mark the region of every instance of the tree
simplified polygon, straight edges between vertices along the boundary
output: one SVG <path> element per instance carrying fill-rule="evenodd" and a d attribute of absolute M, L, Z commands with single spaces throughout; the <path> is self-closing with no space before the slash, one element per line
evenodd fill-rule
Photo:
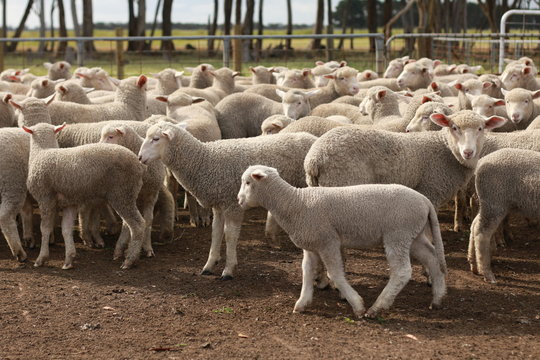
<path fill-rule="evenodd" d="M 224 34 L 226 35 L 230 35 L 231 31 L 231 24 L 232 4 L 233 0 L 224 0 Z"/>
<path fill-rule="evenodd" d="M 29 15 L 33 5 L 34 1 L 35 0 L 28 0 L 27 5 L 24 12 L 20 22 L 13 36 L 14 40 L 15 39 L 19 38 L 21 34 L 24 29 L 26 21 Z M 7 50 L 12 52 L 16 50 L 18 43 L 19 42 L 13 41 L 12 40 Z"/>
<path fill-rule="evenodd" d="M 314 29 L 314 34 L 322 34 L 323 29 L 324 11 L 324 0 L 317 0 L 317 11 L 315 24 Z M 311 46 L 311 50 L 321 49 L 321 39 L 313 39 Z"/>
<path fill-rule="evenodd" d="M 358 28 L 362 28 L 366 26 L 366 17 L 364 12 L 366 4 L 364 0 L 341 0 L 337 5 L 334 14 L 333 12 L 334 24 L 338 27 L 346 27 L 348 23 L 348 25 Z"/>
<path fill-rule="evenodd" d="M 162 36 L 172 36 L 172 18 L 171 20 L 172 12 L 172 6 L 173 0 L 164 0 L 162 12 Z M 161 44 L 161 50 L 168 51 L 174 51 L 175 49 L 173 41 L 169 40 L 164 40 Z"/>
<path fill-rule="evenodd" d="M 159 10 L 161 6 L 162 0 L 158 0 L 158 1 L 155 8 L 154 17 L 151 30 L 150 37 L 154 37 L 155 33 L 155 30 L 157 25 L 157 21 Z M 149 49 L 151 49 L 152 40 L 150 40 L 148 46 Z M 163 25 L 163 20 L 162 23 Z"/>
<path fill-rule="evenodd" d="M 255 0 L 246 0 L 246 10 L 244 19 L 243 24 L 242 33 L 245 35 L 253 35 L 254 25 L 253 19 L 255 7 Z M 251 61 L 251 51 L 253 48 L 252 40 L 243 40 L 243 57 L 244 61 Z"/>
<path fill-rule="evenodd" d="M 496 19 L 496 0 L 478 0 L 478 3 L 482 11 L 486 17 L 489 23 L 490 29 L 492 33 L 496 33 L 499 31 L 498 26 Z"/>
<path fill-rule="evenodd" d="M 93 7 L 92 0 L 83 0 L 83 15 L 82 32 L 82 36 L 87 37 L 93 37 Z M 95 52 L 95 47 L 93 41 L 85 41 L 84 45 L 85 51 L 88 54 Z"/>
<path fill-rule="evenodd" d="M 368 32 L 371 33 L 377 33 L 377 1 L 375 0 L 367 0 L 367 20 Z M 375 52 L 375 40 L 374 38 L 370 38 L 370 52 Z"/>
<path fill-rule="evenodd" d="M 67 37 L 68 33 L 67 32 L 65 17 L 65 12 L 63 0 L 56 0 L 57 2 L 58 7 L 59 27 L 59 36 L 62 37 Z M 57 50 L 57 57 L 63 57 L 65 53 L 67 46 L 67 42 L 63 41 L 61 41 Z"/>
<path fill-rule="evenodd" d="M 33 9 L 37 14 L 39 18 L 39 37 L 41 38 L 45 38 L 46 36 L 45 12 L 44 0 L 39 0 L 38 4 L 37 9 Z M 38 49 L 38 53 L 42 56 L 44 51 L 46 50 L 46 43 L 42 41 L 39 44 Z"/>
<path fill-rule="evenodd" d="M 327 24 L 326 33 L 329 34 L 333 34 L 333 30 L 332 9 L 332 2 L 331 0 L 327 0 Z M 326 52 L 327 59 L 328 61 L 332 60 L 333 56 L 333 52 L 334 46 L 333 38 L 327 38 L 327 47 Z"/>
<path fill-rule="evenodd" d="M 291 0 L 287 0 L 286 2 L 287 8 L 287 29 L 286 34 L 288 35 L 292 35 L 293 31 L 292 12 L 291 4 Z M 285 45 L 285 49 L 287 50 L 291 50 L 291 39 L 286 39 Z"/>
<path fill-rule="evenodd" d="M 348 25 L 349 23 L 348 21 L 350 14 L 353 0 L 346 0 L 339 3 L 335 13 L 334 14 L 335 17 L 339 17 L 341 20 L 342 34 L 346 34 Z M 339 42 L 338 49 L 343 49 L 344 42 L 345 38 L 340 38 Z M 341 8 L 341 12 L 339 9 L 339 5 L 343 3 L 344 4 L 346 4 L 342 7 Z"/>
<path fill-rule="evenodd" d="M 217 27 L 218 16 L 219 2 L 218 0 L 214 0 L 214 7 L 212 24 L 209 27 L 208 35 L 212 35 L 210 36 L 216 35 Z M 207 47 L 208 49 L 208 56 L 213 56 L 214 54 L 214 39 L 210 39 L 209 38 Z"/>
<path fill-rule="evenodd" d="M 258 35 L 263 35 L 263 0 L 259 0 L 258 24 Z M 258 38 L 260 39 L 257 39 L 257 46 L 256 44 L 257 52 L 257 60 L 258 62 L 261 56 L 262 46 L 262 38 Z"/>

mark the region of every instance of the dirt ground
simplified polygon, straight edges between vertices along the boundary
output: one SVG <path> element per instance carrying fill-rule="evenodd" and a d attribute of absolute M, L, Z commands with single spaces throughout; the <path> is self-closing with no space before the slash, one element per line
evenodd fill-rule
<path fill-rule="evenodd" d="M 303 314 L 293 314 L 292 310 L 301 288 L 301 253 L 283 236 L 284 247 L 280 249 L 269 248 L 263 239 L 264 211 L 257 209 L 247 213 L 239 244 L 239 266 L 233 281 L 220 281 L 218 276 L 200 276 L 200 271 L 206 260 L 210 242 L 210 228 L 199 229 L 178 225 L 174 243 L 155 246 L 156 258 L 142 259 L 134 269 L 121 271 L 119 262 L 112 261 L 113 237 L 108 238 L 108 248 L 99 250 L 89 249 L 78 243 L 75 270 L 61 270 L 64 244 L 51 246 L 51 259 L 45 268 L 33 268 L 31 261 L 37 257 L 38 249 L 29 250 L 29 262 L 20 265 L 12 259 L 5 241 L 0 241 L 0 359 L 345 359 L 540 359 L 540 229 L 528 227 L 522 220 L 514 221 L 516 240 L 510 247 L 499 249 L 492 264 L 499 283 L 491 286 L 470 272 L 465 259 L 469 233 L 450 232 L 450 212 L 440 214 L 449 270 L 448 281 L 449 291 L 442 310 L 428 310 L 431 294 L 418 265 L 414 265 L 413 278 L 397 298 L 392 308 L 376 320 L 355 320 L 350 307 L 334 290 L 316 290 L 312 306 Z M 347 266 L 348 279 L 368 305 L 372 304 L 386 283 L 389 271 L 381 248 L 365 251 L 349 251 Z M 188 222 L 184 211 L 181 222 Z"/>

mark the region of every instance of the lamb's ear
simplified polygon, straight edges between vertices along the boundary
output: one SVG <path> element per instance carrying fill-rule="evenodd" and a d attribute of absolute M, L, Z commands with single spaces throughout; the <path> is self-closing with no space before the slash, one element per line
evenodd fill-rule
<path fill-rule="evenodd" d="M 50 69 L 51 68 L 53 64 L 49 62 L 44 62 L 43 65 L 46 69 Z"/>
<path fill-rule="evenodd" d="M 68 92 L 67 88 L 65 86 L 61 85 L 57 87 L 57 90 L 61 91 L 64 94 Z"/>
<path fill-rule="evenodd" d="M 19 82 L 22 80 L 17 76 L 12 75 L 8 76 L 8 78 L 9 79 L 14 82 Z"/>
<path fill-rule="evenodd" d="M 451 64 L 453 65 L 449 65 L 448 70 L 450 73 L 455 71 L 457 67 L 455 64 Z"/>
<path fill-rule="evenodd" d="M 310 75 L 311 73 L 311 69 L 303 69 L 302 71 L 302 75 L 305 77 Z"/>
<path fill-rule="evenodd" d="M 433 99 L 432 98 L 427 96 L 423 96 L 422 100 L 421 101 L 422 105 L 423 104 L 427 102 L 433 101 Z"/>
<path fill-rule="evenodd" d="M 54 100 L 54 99 L 56 95 L 56 93 L 53 93 L 53 94 L 46 98 L 44 100 L 47 106 L 48 105 Z"/>
<path fill-rule="evenodd" d="M 314 89 L 316 90 L 311 90 L 304 93 L 306 98 L 307 96 L 308 98 L 313 96 L 319 93 L 320 91 L 321 93 L 321 89 Z"/>
<path fill-rule="evenodd" d="M 82 87 L 85 93 L 89 93 L 95 91 L 95 88 L 91 87 Z"/>
<path fill-rule="evenodd" d="M 88 78 L 88 76 L 80 72 L 78 72 L 73 75 L 79 77 L 84 78 Z"/>
<path fill-rule="evenodd" d="M 324 62 L 322 61 L 317 61 L 314 63 L 318 66 L 324 65 Z"/>
<path fill-rule="evenodd" d="M 507 119 L 503 117 L 497 116 L 496 117 L 495 115 L 488 118 L 485 118 L 485 127 L 487 130 L 491 130 L 502 126 L 507 122 Z"/>
<path fill-rule="evenodd" d="M 341 61 L 339 65 L 340 68 L 346 66 L 347 64 L 347 62 L 345 61 Z"/>
<path fill-rule="evenodd" d="M 121 136 L 123 136 L 125 133 L 125 129 L 121 128 L 123 127 L 118 127 L 116 128 L 115 129 L 116 133 Z"/>
<path fill-rule="evenodd" d="M 2 100 L 5 104 L 9 104 L 9 102 L 12 98 L 13 97 L 12 94 L 8 93 L 3 96 Z"/>
<path fill-rule="evenodd" d="M 430 118 L 432 122 L 442 127 L 450 127 L 451 121 L 448 117 L 443 114 L 437 113 L 435 113 L 430 115 Z"/>
<path fill-rule="evenodd" d="M 49 80 L 47 79 L 43 79 L 45 80 L 42 80 L 41 84 L 43 87 L 47 87 L 49 82 Z"/>
<path fill-rule="evenodd" d="M 509 92 L 510 91 L 503 88 L 501 88 L 501 93 L 502 91 L 503 96 L 506 96 Z"/>
<path fill-rule="evenodd" d="M 178 71 L 176 72 L 175 73 L 175 77 L 178 78 L 182 77 L 184 73 L 184 71 Z"/>
<path fill-rule="evenodd" d="M 336 78 L 335 75 L 331 74 L 327 74 L 322 76 L 325 78 L 330 79 L 334 79 Z"/>
<path fill-rule="evenodd" d="M 166 95 L 159 95 L 161 96 L 156 96 L 155 99 L 159 101 L 167 103 L 168 101 L 168 96 Z"/>
<path fill-rule="evenodd" d="M 501 99 L 496 99 L 495 103 L 494 101 L 494 106 L 504 106 L 505 104 L 505 100 Z"/>
<path fill-rule="evenodd" d="M 488 81 L 484 81 L 482 85 L 484 90 L 485 89 L 486 89 L 492 86 L 493 85 L 492 83 Z"/>
<path fill-rule="evenodd" d="M 22 106 L 14 101 L 13 100 L 9 100 L 9 103 L 15 108 L 21 111 L 22 111 Z"/>
<path fill-rule="evenodd" d="M 276 93 L 282 100 L 285 95 L 287 93 L 283 91 L 284 90 L 276 89 Z"/>
<path fill-rule="evenodd" d="M 433 66 L 434 68 L 440 65 L 441 63 L 441 61 L 437 59 L 438 60 L 434 60 L 433 62 Z"/>
<path fill-rule="evenodd" d="M 478 66 L 472 66 L 471 68 L 472 72 L 476 73 L 477 72 L 481 70 L 482 70 L 482 66 L 480 65 L 476 65 Z"/>
<path fill-rule="evenodd" d="M 201 71 L 205 71 L 209 68 L 205 65 L 201 65 L 200 67 Z M 192 67 L 191 69 L 193 69 Z"/>
<path fill-rule="evenodd" d="M 381 90 L 379 91 L 378 91 L 376 95 L 376 99 L 379 100 L 383 99 L 387 94 L 387 91 L 385 90 Z"/>
<path fill-rule="evenodd" d="M 254 68 L 255 67 L 250 66 L 249 69 L 251 72 L 255 74 L 256 72 Z"/>
<path fill-rule="evenodd" d="M 526 75 L 530 74 L 532 70 L 532 68 L 528 66 L 527 66 L 523 68 L 522 71 L 523 74 Z"/>
<path fill-rule="evenodd" d="M 169 140 L 171 140 L 174 136 L 173 132 L 170 130 L 163 130 L 162 133 L 163 136 Z"/>
<path fill-rule="evenodd" d="M 108 79 L 111 84 L 117 87 L 120 85 L 120 80 L 109 76 Z"/>
<path fill-rule="evenodd" d="M 433 90 L 437 91 L 439 88 L 438 84 L 436 83 L 438 82 L 431 82 L 430 86 Z"/>
<path fill-rule="evenodd" d="M 24 131 L 30 134 L 33 134 L 33 130 L 32 130 L 29 128 L 23 125 L 22 128 Z"/>
<path fill-rule="evenodd" d="M 254 171 L 251 174 L 251 176 L 254 180 L 259 181 L 267 177 L 267 174 L 263 171 L 259 169 Z"/>
<path fill-rule="evenodd" d="M 144 75 L 140 75 L 137 81 L 137 85 L 140 89 L 141 88 L 147 83 L 148 78 Z"/>
<path fill-rule="evenodd" d="M 65 64 L 61 62 L 60 61 L 59 68 L 62 69 L 65 67 Z"/>
<path fill-rule="evenodd" d="M 199 97 L 191 97 L 192 101 L 193 104 L 202 102 L 206 100 L 205 98 Z"/>
<path fill-rule="evenodd" d="M 65 122 L 61 125 L 55 126 L 54 129 L 54 133 L 56 134 L 63 130 L 65 128 L 66 124 Z"/>
<path fill-rule="evenodd" d="M 232 75 L 233 78 L 240 75 L 240 72 L 233 72 Z"/>
<path fill-rule="evenodd" d="M 271 73 L 277 72 L 276 71 L 275 67 L 271 67 L 266 69 L 268 70 L 267 71 Z"/>
<path fill-rule="evenodd" d="M 363 77 L 367 79 L 370 79 L 372 74 L 370 72 L 366 72 L 368 73 L 365 73 Z"/>
<path fill-rule="evenodd" d="M 533 92 L 532 93 L 532 98 L 535 99 L 539 98 L 540 96 L 540 90 L 538 90 Z"/>
<path fill-rule="evenodd" d="M 281 131 L 283 129 L 284 125 L 282 121 L 281 120 L 277 120 L 273 122 L 272 121 L 272 126 L 279 129 Z"/>

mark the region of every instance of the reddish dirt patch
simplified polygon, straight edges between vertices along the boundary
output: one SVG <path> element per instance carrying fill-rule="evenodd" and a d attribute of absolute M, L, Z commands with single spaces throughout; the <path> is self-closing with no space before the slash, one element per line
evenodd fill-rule
<path fill-rule="evenodd" d="M 442 310 L 428 310 L 431 294 L 418 265 L 414 266 L 413 278 L 397 298 L 393 308 L 376 321 L 355 320 L 350 307 L 332 290 L 316 291 L 313 305 L 306 314 L 292 314 L 292 308 L 300 292 L 301 276 L 301 252 L 283 237 L 284 249 L 270 249 L 263 240 L 263 210 L 255 210 L 247 213 L 239 245 L 239 267 L 234 280 L 223 282 L 212 276 L 199 276 L 209 248 L 210 230 L 178 226 L 175 242 L 155 247 L 157 258 L 141 260 L 135 269 L 120 271 L 120 263 L 111 261 L 113 238 L 108 239 L 109 248 L 95 251 L 77 243 L 78 253 L 74 270 L 62 271 L 63 245 L 52 246 L 50 262 L 45 268 L 34 269 L 31 262 L 19 265 L 11 258 L 4 240 L 0 245 L 0 359 L 72 359 L 76 358 L 121 359 L 192 359 L 196 358 L 285 359 L 385 358 L 482 359 L 540 359 L 540 231 L 521 222 L 514 229 L 517 239 L 511 247 L 498 250 L 493 265 L 499 284 L 490 286 L 468 271 L 466 256 L 468 233 L 451 233 L 449 211 L 440 215 L 449 269 L 449 292 Z M 346 267 L 349 280 L 370 306 L 387 282 L 387 265 L 381 248 L 367 251 L 350 251 Z M 39 250 L 30 250 L 28 259 L 35 260 Z"/>

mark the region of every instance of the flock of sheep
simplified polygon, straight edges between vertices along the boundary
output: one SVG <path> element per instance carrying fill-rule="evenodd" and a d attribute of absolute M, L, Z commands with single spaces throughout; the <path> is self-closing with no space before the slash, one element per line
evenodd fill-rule
<path fill-rule="evenodd" d="M 221 257 L 221 242 L 226 239 L 226 257 L 221 279 L 231 279 L 238 263 L 236 249 L 245 209 L 259 205 L 268 210 L 266 234 L 273 242 L 282 229 L 304 253 L 302 290 L 294 310 L 301 313 L 312 300 L 314 287 L 334 286 L 353 308 L 355 315 L 372 317 L 390 306 L 411 277 L 411 256 L 423 264 L 433 295 L 431 306 L 439 307 L 446 292 L 446 262 L 436 210 L 455 197 L 456 211 L 455 230 L 463 229 L 465 213 L 478 211 L 471 226 L 468 260 L 472 271 L 484 276 L 486 281 L 496 282 L 491 267 L 491 250 L 497 230 L 510 211 L 519 211 L 532 220 L 540 217 L 540 103 L 540 84 L 534 62 L 528 58 L 510 61 L 502 75 L 476 75 L 477 67 L 441 64 L 439 60 L 400 58 L 391 61 L 382 79 L 371 70 L 360 72 L 343 62 L 317 62 L 313 69 L 251 67 L 252 77 L 241 77 L 238 72 L 205 64 L 189 69 L 191 77 L 170 68 L 153 75 L 116 80 L 100 68 L 78 68 L 72 73 L 68 62 L 45 63 L 49 76 L 37 77 L 24 70 L 6 70 L 0 74 L 0 197 L 0 226 L 14 256 L 21 262 L 27 259 L 23 246 L 35 247 L 31 220 L 36 201 L 41 215 L 41 248 L 34 266 L 41 266 L 48 260 L 51 237 L 59 212 L 65 248 L 64 270 L 73 267 L 76 254 L 72 229 L 78 216 L 80 236 L 87 246 L 104 247 L 100 232 L 103 219 L 110 228 L 119 225 L 115 213 L 123 220 L 113 258 L 125 258 L 121 268 L 130 268 L 141 255 L 152 257 L 151 225 L 158 225 L 162 240 L 173 236 L 179 185 L 184 188 L 192 226 L 212 226 L 211 248 L 201 274 L 213 274 Z M 345 278 L 343 249 L 372 247 L 383 244 L 390 269 L 390 280 L 374 304 L 366 311 L 362 299 Z M 16 220 L 20 214 L 23 238 L 21 243 Z"/>

